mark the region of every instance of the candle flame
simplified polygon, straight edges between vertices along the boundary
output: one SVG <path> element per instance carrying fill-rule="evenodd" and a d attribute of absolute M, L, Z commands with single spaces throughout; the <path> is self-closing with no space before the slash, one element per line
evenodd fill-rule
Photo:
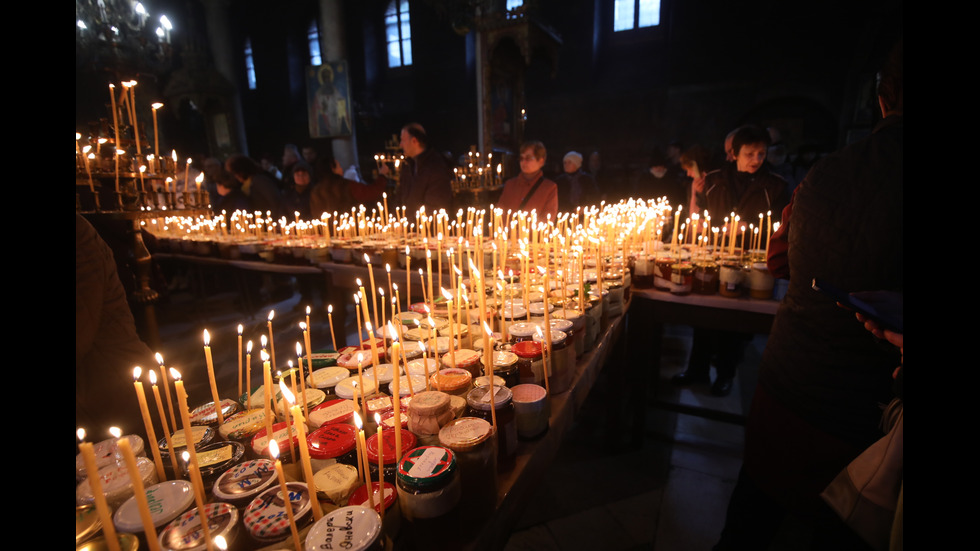
<path fill-rule="evenodd" d="M 243 325 L 241 324 L 240 323 L 237 327 L 237 331 L 239 336 L 241 336 L 243 333 Z"/>
<path fill-rule="evenodd" d="M 185 464 L 189 464 L 190 462 L 190 455 L 189 451 L 184 450 L 181 454 L 181 458 L 184 462 Z"/>
<path fill-rule="evenodd" d="M 273 319 L 275 314 L 274 308 L 272 311 L 271 309 L 268 315 L 268 320 L 270 323 Z"/>
<path fill-rule="evenodd" d="M 363 426 L 363 423 L 361 418 L 358 412 L 354 411 L 354 421 L 355 425 L 358 430 L 361 430 Z M 79 429 L 82 430 L 84 429 Z"/>
<path fill-rule="evenodd" d="M 440 291 L 443 296 L 447 301 L 451 302 L 453 297 L 451 292 L 448 291 L 444 288 L 440 287 Z"/>
<path fill-rule="evenodd" d="M 155 102 L 151 104 L 151 108 L 155 111 L 164 106 L 164 104 L 159 102 Z"/>
<path fill-rule="evenodd" d="M 366 253 L 363 254 L 363 256 L 366 264 L 371 264 L 369 255 Z"/>
<path fill-rule="evenodd" d="M 171 367 L 169 370 L 171 376 L 175 381 L 179 381 L 181 380 L 181 376 L 180 372 L 176 370 L 177 369 Z"/>
<path fill-rule="evenodd" d="M 311 313 L 311 308 L 308 304 L 306 307 L 306 313 L 308 317 Z"/>
<path fill-rule="evenodd" d="M 332 304 L 330 305 L 328 305 L 328 314 L 332 314 L 333 308 Z"/>
<path fill-rule="evenodd" d="M 213 540 L 215 545 L 218 549 L 222 551 L 226 551 L 228 547 L 225 538 L 221 535 L 216 535 Z"/>
<path fill-rule="evenodd" d="M 247 343 L 246 348 L 246 352 L 247 354 L 251 354 L 253 346 L 253 342 L 254 341 L 250 340 Z"/>
<path fill-rule="evenodd" d="M 283 396 L 291 406 L 295 404 L 295 397 L 289 389 L 285 383 L 284 377 L 279 380 L 280 390 Z"/>
<path fill-rule="evenodd" d="M 391 321 L 390 320 L 387 324 L 387 330 L 388 334 L 390 337 L 394 342 L 398 342 L 397 332 L 394 327 Z"/>
<path fill-rule="evenodd" d="M 203 183 L 204 179 L 204 175 L 202 171 L 195 179 L 195 181 L 198 185 L 199 184 Z"/>
<path fill-rule="evenodd" d="M 380 413 L 375 413 L 374 416 L 376 424 L 381 425 L 381 418 Z"/>
<path fill-rule="evenodd" d="M 138 381 L 141 375 L 142 369 L 140 366 L 135 366 L 133 370 L 133 374 L 134 382 Z"/>
<path fill-rule="evenodd" d="M 270 360 L 270 356 L 267 351 L 263 348 L 261 351 L 260 355 L 263 362 L 267 362 Z"/>
<path fill-rule="evenodd" d="M 489 338 L 492 338 L 492 331 L 489 325 L 486 320 L 483 320 L 482 324 L 485 332 Z"/>
<path fill-rule="evenodd" d="M 157 382 L 157 379 L 156 374 L 153 370 L 149 370 L 149 377 L 151 384 L 155 386 Z"/>
<path fill-rule="evenodd" d="M 355 282 L 359 288 L 360 287 L 363 286 L 360 278 L 356 278 L 355 281 Z"/>
<path fill-rule="evenodd" d="M 86 434 L 86 432 L 84 428 L 78 428 L 76 432 L 77 437 L 80 441 L 84 441 Z"/>
<path fill-rule="evenodd" d="M 302 356 L 302 347 L 300 343 L 298 342 L 297 341 L 295 347 L 297 356 L 300 357 Z"/>
<path fill-rule="evenodd" d="M 108 429 L 109 434 L 115 438 L 117 438 L 117 439 L 121 437 L 122 433 L 121 429 L 119 427 L 113 426 Z"/>
<path fill-rule="evenodd" d="M 277 441 L 273 437 L 273 435 L 269 435 L 269 453 L 273 460 L 278 460 L 280 452 L 279 447 Z"/>
<path fill-rule="evenodd" d="M 268 342 L 268 338 L 265 334 L 261 334 L 260 337 L 260 344 L 263 349 L 266 348 Z"/>
<path fill-rule="evenodd" d="M 203 332 L 203 336 L 204 346 L 209 346 L 210 338 L 209 332 L 205 329 Z"/>
<path fill-rule="evenodd" d="M 299 324 L 300 329 L 305 332 L 307 329 L 306 323 L 301 321 Z"/>

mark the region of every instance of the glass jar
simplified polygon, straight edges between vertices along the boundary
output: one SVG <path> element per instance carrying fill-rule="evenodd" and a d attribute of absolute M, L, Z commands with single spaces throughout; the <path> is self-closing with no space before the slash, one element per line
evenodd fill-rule
<path fill-rule="evenodd" d="M 515 344 L 511 351 L 518 356 L 518 360 L 517 365 L 519 370 L 521 383 L 543 384 L 543 371 L 542 348 L 541 344 L 531 340 Z"/>
<path fill-rule="evenodd" d="M 538 329 L 538 325 L 530 322 L 519 322 L 513 324 L 508 327 L 508 331 L 510 336 L 510 341 L 515 344 L 524 341 L 528 341 L 532 340 L 535 333 Z"/>
<path fill-rule="evenodd" d="M 438 391 L 426 391 L 416 394 L 409 404 L 408 410 L 409 418 L 409 430 L 417 436 L 421 445 L 430 445 L 438 440 L 438 433 L 441 428 L 453 419 L 454 415 L 450 408 L 450 398 L 448 394 Z"/>
<path fill-rule="evenodd" d="M 653 257 L 644 255 L 637 255 L 634 265 L 634 271 L 632 285 L 639 289 L 645 289 L 654 287 L 654 280 L 655 262 Z"/>
<path fill-rule="evenodd" d="M 757 262 L 752 264 L 748 280 L 751 298 L 766 300 L 772 298 L 775 280 L 769 271 L 767 264 L 764 262 Z"/>
<path fill-rule="evenodd" d="M 504 351 L 493 352 L 494 374 L 503 378 L 506 386 L 512 387 L 520 383 L 520 372 L 518 366 L 518 356 L 512 352 Z"/>
<path fill-rule="evenodd" d="M 704 295 L 712 295 L 718 293 L 719 281 L 719 265 L 712 261 L 702 261 L 695 263 L 694 277 L 692 281 L 692 291 L 697 294 Z"/>
<path fill-rule="evenodd" d="M 471 377 L 477 377 L 482 375 L 482 367 L 480 364 L 480 354 L 472 349 L 461 348 L 452 353 L 442 356 L 441 361 L 443 365 L 448 368 L 457 368 L 467 370 L 471 375 Z"/>
<path fill-rule="evenodd" d="M 670 286 L 672 266 L 677 262 L 673 256 L 665 256 L 663 257 L 659 257 L 655 260 L 654 283 L 654 288 L 662 290 L 669 290 Z"/>
<path fill-rule="evenodd" d="M 329 401 L 337 398 L 336 389 L 336 385 L 342 380 L 350 376 L 349 372 L 346 368 L 335 365 L 315 370 L 308 378 L 308 384 L 314 388 L 321 390 L 325 395 L 324 402 Z"/>
<path fill-rule="evenodd" d="M 464 396 L 472 387 L 472 381 L 473 377 L 469 370 L 456 368 L 446 368 L 441 370 L 430 378 L 430 387 L 440 391 L 451 395 Z"/>
<path fill-rule="evenodd" d="M 374 480 L 378 480 L 378 469 L 379 453 L 381 454 L 384 466 L 384 479 L 389 482 L 394 483 L 396 474 L 397 462 L 394 430 L 387 431 L 382 430 L 383 449 L 379 451 L 379 439 L 376 431 L 368 436 L 365 444 L 367 457 L 369 461 L 371 474 Z M 401 457 L 416 447 L 418 442 L 415 434 L 407 430 L 401 430 Z"/>
<path fill-rule="evenodd" d="M 390 540 L 396 540 L 400 529 L 402 516 L 395 484 L 387 481 L 382 484 L 373 480 L 370 485 L 372 495 L 370 500 L 368 494 L 368 484 L 363 484 L 354 490 L 349 499 L 349 505 L 367 508 L 370 512 L 372 499 L 374 511 L 380 515 L 383 504 L 384 514 L 381 520 L 384 533 Z M 337 547 L 341 550 L 345 547 Z"/>
<path fill-rule="evenodd" d="M 312 468 L 314 472 L 318 471 L 334 463 L 341 463 L 356 466 L 357 456 L 356 448 L 357 442 L 357 428 L 348 424 L 332 424 L 323 426 L 310 433 L 307 437 L 307 444 Z"/>
<path fill-rule="evenodd" d="M 550 406 L 546 389 L 538 385 L 530 384 L 521 384 L 512 389 L 518 435 L 522 439 L 532 439 L 538 437 L 548 429 L 550 420 Z"/>
<path fill-rule="evenodd" d="M 453 421 L 440 430 L 439 440 L 441 445 L 452 450 L 456 455 L 459 466 L 462 490 L 462 499 L 461 506 L 464 525 L 475 524 L 480 527 L 483 523 L 474 523 L 473 519 L 482 519 L 494 510 L 497 498 L 496 476 L 497 455 L 496 442 L 490 422 L 477 417 L 463 417 Z"/>
<path fill-rule="evenodd" d="M 491 387 L 482 387 L 471 390 L 467 397 L 467 409 L 464 415 L 470 417 L 477 417 L 492 423 L 492 410 L 495 410 L 498 435 L 497 441 L 498 455 L 498 468 L 508 467 L 513 464 L 517 449 L 517 430 L 515 412 L 511 390 L 505 387 L 495 386 L 491 394 Z"/>
<path fill-rule="evenodd" d="M 552 343 L 551 356 L 551 364 L 548 374 L 548 386 L 553 394 L 559 394 L 567 391 L 570 386 L 575 373 L 576 363 L 574 355 L 574 347 L 569 345 L 569 340 L 564 332 L 552 329 L 551 334 Z M 545 346 L 544 335 L 535 335 L 535 341 Z"/>
<path fill-rule="evenodd" d="M 305 539 L 304 551 L 319 551 L 325 549 L 343 549 L 347 551 L 383 551 L 386 547 L 386 541 L 380 516 L 369 508 L 358 506 L 346 506 L 327 513 L 311 527 Z"/>
<path fill-rule="evenodd" d="M 354 426 L 354 412 L 358 410 L 357 404 L 352 400 L 339 398 L 335 398 L 316 407 L 310 410 L 309 419 L 308 424 L 313 428 L 318 428 L 325 425 L 341 423 Z"/>
<path fill-rule="evenodd" d="M 248 534 L 254 543 L 260 546 L 268 545 L 280 541 L 290 536 L 291 530 L 287 514 L 284 507 L 285 499 L 279 484 L 275 484 L 258 496 L 246 507 L 243 517 Z M 305 483 L 295 482 L 287 482 L 287 488 L 288 498 L 291 506 L 297 530 L 302 530 L 312 519 L 312 509 L 308 487 Z"/>
<path fill-rule="evenodd" d="M 402 513 L 410 539 L 416 549 L 437 550 L 454 550 L 462 547 L 458 506 L 461 499 L 461 483 L 455 454 L 452 450 L 439 446 L 426 446 L 414 449 L 404 457 L 398 467 L 397 482 L 398 498 L 401 502 Z"/>
<path fill-rule="evenodd" d="M 681 296 L 689 295 L 692 291 L 694 267 L 691 263 L 677 263 L 671 266 L 671 270 L 670 293 Z"/>
<path fill-rule="evenodd" d="M 198 507 L 193 507 L 186 512 L 172 521 L 160 532 L 158 537 L 161 549 L 165 551 L 203 551 L 208 547 L 205 541 Z M 239 510 L 234 506 L 227 503 L 210 503 L 203 507 L 208 520 L 209 536 L 213 538 L 219 535 L 223 537 L 228 544 L 229 548 L 236 549 L 236 542 L 242 522 Z"/>
<path fill-rule="evenodd" d="M 212 489 L 212 493 L 215 499 L 233 504 L 242 508 L 258 495 L 277 481 L 273 460 L 263 458 L 247 461 L 226 470 L 215 482 Z"/>
<path fill-rule="evenodd" d="M 719 294 L 726 297 L 735 298 L 742 296 L 744 290 L 745 276 L 741 264 L 737 262 L 723 262 L 720 268 L 719 275 Z"/>
<path fill-rule="evenodd" d="M 349 497 L 358 486 L 362 485 L 358 467 L 341 463 L 334 464 L 314 472 L 313 476 L 318 496 L 321 501 L 325 499 L 336 506 L 344 506 L 348 504 Z"/>

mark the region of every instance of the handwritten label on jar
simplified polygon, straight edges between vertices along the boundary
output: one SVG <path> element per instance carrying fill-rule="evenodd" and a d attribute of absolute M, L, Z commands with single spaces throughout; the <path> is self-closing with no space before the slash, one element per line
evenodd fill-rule
<path fill-rule="evenodd" d="M 199 466 L 204 467 L 229 461 L 232 457 L 234 446 L 229 445 L 227 446 L 222 446 L 216 449 L 206 451 L 198 454 L 198 460 Z"/>
<path fill-rule="evenodd" d="M 411 477 L 418 478 L 425 478 L 431 476 L 440 464 L 446 452 L 443 448 L 427 448 L 421 455 L 414 459 L 414 464 L 411 468 L 408 473 Z"/>

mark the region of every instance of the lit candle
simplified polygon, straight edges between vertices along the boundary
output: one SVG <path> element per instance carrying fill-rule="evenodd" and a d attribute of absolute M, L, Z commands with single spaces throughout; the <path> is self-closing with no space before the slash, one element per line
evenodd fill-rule
<path fill-rule="evenodd" d="M 221 401 L 217 389 L 216 380 L 214 372 L 213 361 L 210 346 L 209 347 L 210 337 L 206 328 L 203 332 L 204 348 L 208 373 L 210 387 L 215 408 L 217 415 L 219 426 L 224 423 Z"/>
<path fill-rule="evenodd" d="M 332 317 L 333 308 L 332 304 L 328 306 L 328 318 L 330 330 L 331 340 L 333 345 L 333 349 L 335 352 L 338 351 L 337 345 L 335 337 L 333 322 Z"/>
<path fill-rule="evenodd" d="M 95 456 L 93 444 L 84 441 L 86 432 L 83 428 L 79 428 L 76 435 L 80 441 L 79 448 L 85 465 L 87 476 L 93 495 L 97 512 L 101 522 L 103 531 L 108 547 L 112 551 L 120 551 L 120 545 L 112 519 L 112 512 L 107 503 L 102 487 Z"/>
<path fill-rule="evenodd" d="M 250 383 L 251 359 L 251 354 L 253 346 L 253 342 L 249 340 L 246 345 L 246 356 L 245 379 L 245 408 L 246 410 L 250 409 L 250 402 L 252 389 Z M 243 394 L 239 394 L 240 397 Z"/>
<path fill-rule="evenodd" d="M 171 431 L 168 425 L 162 402 L 157 384 L 157 379 L 155 371 L 149 370 L 149 376 L 153 393 L 161 423 L 169 455 L 174 473 L 179 473 L 179 468 L 175 451 L 171 438 Z M 176 427 L 173 428 L 176 432 Z"/>
<path fill-rule="evenodd" d="M 316 496 L 317 494 L 307 442 L 306 427 L 306 418 L 300 408 L 295 402 L 295 396 L 285 386 L 282 380 L 280 380 L 280 389 L 287 403 L 291 406 L 289 411 L 293 419 L 293 423 L 297 430 L 297 436 L 299 443 L 300 456 L 305 480 L 308 486 L 313 513 L 315 519 L 319 520 L 323 514 L 319 502 Z"/>
<path fill-rule="evenodd" d="M 276 362 L 273 331 L 272 322 L 275 313 L 274 309 L 269 312 L 267 323 L 268 328 L 269 350 L 270 355 L 273 369 L 277 370 L 276 366 Z"/>
<path fill-rule="evenodd" d="M 114 89 L 115 88 L 114 84 L 110 83 L 109 86 L 112 110 L 113 112 L 113 124 L 115 139 L 113 146 L 113 150 L 115 151 L 115 190 L 117 194 L 120 192 L 119 183 L 119 167 L 118 150 L 120 143 L 119 130 L 118 111 Z"/>
<path fill-rule="evenodd" d="M 130 443 L 128 438 L 120 438 L 121 430 L 117 427 L 112 427 L 109 432 L 117 439 L 116 443 L 125 463 L 133 489 L 139 513 L 148 545 L 151 550 L 159 550 L 160 546 L 155 527 L 149 507 L 141 475 Z"/>
<path fill-rule="evenodd" d="M 370 261 L 370 256 L 366 253 L 364 253 L 364 259 L 368 267 L 370 286 L 372 289 L 376 289 L 375 280 L 373 272 L 373 267 Z M 374 316 L 373 318 L 375 327 L 379 326 L 378 318 L 377 295 L 372 292 L 372 308 Z"/>
<path fill-rule="evenodd" d="M 358 432 L 356 442 L 357 461 L 358 477 L 362 484 L 365 480 L 364 470 L 365 462 L 365 442 L 362 419 L 359 413 L 355 411 L 353 414 L 355 426 Z"/>
<path fill-rule="evenodd" d="M 375 419 L 377 426 L 378 450 L 379 486 L 380 493 L 379 502 L 379 508 L 382 521 L 384 520 L 384 443 L 382 425 L 380 413 L 375 413 Z M 396 419 L 396 431 L 400 433 L 400 420 Z M 373 483 L 368 486 L 369 494 L 373 496 Z"/>
<path fill-rule="evenodd" d="M 485 374 L 490 382 L 489 386 L 490 394 L 490 407 L 492 424 L 495 434 L 497 430 L 497 422 L 495 408 L 495 398 L 496 390 L 493 381 L 494 374 L 493 365 L 493 349 L 494 343 L 492 330 L 484 319 L 483 326 L 487 339 L 484 345 L 484 362 Z"/>
<path fill-rule="evenodd" d="M 187 404 L 187 395 L 185 391 L 181 375 L 176 369 L 170 368 L 171 375 L 175 380 L 175 390 L 177 395 L 179 408 L 185 437 L 186 446 L 190 459 L 190 463 L 196 468 L 198 464 L 196 451 L 191 422 L 190 423 L 189 410 Z M 195 491 L 199 493 L 202 500 L 204 500 L 206 495 L 203 485 L 195 485 Z"/>
<path fill-rule="evenodd" d="M 274 413 L 272 406 L 272 400 L 274 400 L 274 389 L 272 385 L 272 381 L 271 368 L 267 351 L 264 348 L 261 352 L 261 358 L 263 362 L 263 372 L 264 404 L 266 432 L 267 437 L 270 442 L 274 441 L 273 423 Z"/>
<path fill-rule="evenodd" d="M 165 397 L 171 425 L 176 432 L 177 428 L 177 425 L 174 412 L 173 403 L 169 387 L 166 370 L 163 357 L 160 353 L 156 353 L 155 357 L 157 361 Z"/>
<path fill-rule="evenodd" d="M 141 413 L 148 439 L 148 443 L 151 449 L 159 480 L 162 482 L 166 480 L 165 472 L 154 429 L 147 403 L 145 392 L 142 381 L 139 380 L 143 369 L 137 365 L 133 370 L 134 386 L 136 392 Z"/>
<path fill-rule="evenodd" d="M 163 103 L 156 102 L 151 105 L 154 130 L 154 153 L 155 157 L 159 158 L 159 150 L 158 129 L 157 110 L 162 107 L 163 107 Z"/>
<path fill-rule="evenodd" d="M 392 345 L 393 367 L 394 375 L 392 383 L 392 398 L 394 411 L 395 443 L 396 465 L 400 462 L 401 456 L 401 420 L 400 387 L 400 375 L 399 358 L 401 351 L 401 344 L 395 331 L 393 325 L 389 323 L 388 327 L 390 336 L 394 341 Z M 409 377 L 408 381 L 411 389 L 411 380 Z"/>
<path fill-rule="evenodd" d="M 411 292 L 411 268 L 410 264 L 411 260 L 410 249 L 408 245 L 405 246 L 406 264 L 406 296 L 407 304 L 411 304 L 412 299 Z"/>
<path fill-rule="evenodd" d="M 290 495 L 280 460 L 279 459 L 279 449 L 275 440 L 270 440 L 270 454 L 275 461 L 274 467 L 282 494 L 283 506 L 286 511 L 294 545 L 296 550 L 301 550 L 302 546 L 297 529 L 291 503 Z M 311 493 L 310 495 L 311 501 L 318 499 Z"/>
<path fill-rule="evenodd" d="M 237 371 L 238 375 L 238 396 L 242 396 L 243 372 L 243 353 L 242 349 L 243 339 L 243 325 L 239 324 L 237 327 L 237 341 L 238 367 Z"/>
<path fill-rule="evenodd" d="M 213 549 L 210 534 L 210 528 L 205 503 L 204 497 L 195 492 L 194 499 L 198 512 L 198 516 L 201 521 L 202 536 L 206 543 L 208 551 Z M 185 451 L 182 454 L 182 458 L 187 465 L 189 478 L 190 478 L 193 486 L 199 485 L 203 487 L 203 481 L 198 468 L 194 463 L 190 462 L 189 452 Z"/>

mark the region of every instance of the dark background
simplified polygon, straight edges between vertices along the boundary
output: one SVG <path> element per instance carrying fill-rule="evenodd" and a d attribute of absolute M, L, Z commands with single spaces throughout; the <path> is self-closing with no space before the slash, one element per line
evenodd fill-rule
<path fill-rule="evenodd" d="M 555 169 L 566 151 L 601 151 L 605 167 L 622 175 L 644 167 L 652 149 L 676 140 L 686 146 L 698 143 L 720 157 L 723 137 L 736 126 L 749 122 L 779 128 L 792 156 L 806 146 L 829 152 L 868 133 L 878 119 L 873 89 L 875 72 L 888 49 L 903 33 L 903 0 L 832 0 L 813 2 L 766 0 L 662 0 L 660 27 L 612 33 L 612 0 L 526 1 L 531 18 L 561 37 L 556 59 L 536 51 L 527 70 L 525 138 L 542 140 L 549 149 L 549 167 Z M 474 32 L 463 32 L 468 22 L 460 17 L 462 1 L 412 0 L 413 66 L 389 70 L 386 59 L 383 16 L 387 0 L 342 1 L 357 148 L 362 169 L 369 171 L 385 140 L 411 120 L 424 124 L 435 148 L 459 155 L 478 143 Z M 230 0 L 231 47 L 240 70 L 233 85 L 240 91 L 248 153 L 254 158 L 266 153 L 279 160 L 286 142 L 329 150 L 330 140 L 309 138 L 304 71 L 309 62 L 306 33 L 310 22 L 318 17 L 319 3 L 314 0 Z M 148 103 L 159 98 L 176 71 L 190 63 L 207 63 L 208 47 L 203 3 L 198 0 L 146 1 L 153 13 L 166 12 L 175 23 L 173 63 L 158 74 L 139 74 L 138 98 Z M 161 149 L 216 156 L 223 152 L 208 151 L 204 120 L 190 105 L 160 111 Z M 79 127 L 105 116 L 106 86 L 118 73 L 103 68 L 81 67 L 76 63 L 76 122 Z M 247 36 L 254 50 L 258 89 L 247 90 L 242 49 Z"/>

